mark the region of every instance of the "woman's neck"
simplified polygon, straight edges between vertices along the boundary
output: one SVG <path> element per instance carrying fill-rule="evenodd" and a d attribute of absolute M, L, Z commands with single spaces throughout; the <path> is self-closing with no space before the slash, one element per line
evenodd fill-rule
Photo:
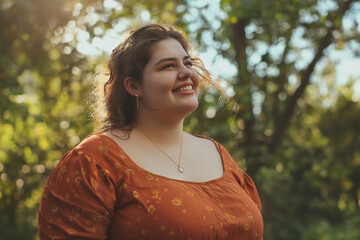
<path fill-rule="evenodd" d="M 145 133 L 149 137 L 159 144 L 163 146 L 169 146 L 176 145 L 180 143 L 183 136 L 183 119 L 180 121 L 160 121 L 144 116 L 139 119 L 135 125 L 133 130 L 140 130 L 141 134 Z"/>

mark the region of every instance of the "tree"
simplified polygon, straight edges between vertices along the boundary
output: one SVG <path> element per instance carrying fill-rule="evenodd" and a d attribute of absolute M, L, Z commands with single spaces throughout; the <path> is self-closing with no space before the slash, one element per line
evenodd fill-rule
<path fill-rule="evenodd" d="M 222 12 L 214 17 L 207 17 L 212 6 L 204 5 L 198 8 L 199 21 L 196 38 L 205 47 L 204 35 L 214 39 L 210 44 L 217 46 L 218 52 L 237 66 L 237 73 L 233 81 L 234 97 L 239 105 L 234 108 L 230 103 L 227 107 L 236 114 L 224 110 L 227 102 L 220 98 L 219 104 L 206 102 L 208 93 L 204 93 L 205 105 L 189 122 L 189 126 L 200 131 L 206 132 L 227 145 L 230 151 L 257 181 L 264 204 L 265 239 L 306 239 L 311 235 L 306 230 L 310 228 L 313 234 L 320 229 L 324 230 L 334 227 L 332 237 L 336 238 L 341 236 L 342 221 L 350 216 L 341 211 L 337 205 L 339 199 L 331 197 L 327 199 L 323 196 L 326 187 L 343 179 L 336 175 L 330 178 L 319 179 L 311 170 L 321 165 L 328 171 L 334 160 L 329 154 L 334 152 L 325 145 L 330 140 L 326 133 L 319 133 L 321 128 L 311 121 L 308 127 L 303 121 L 309 118 L 318 118 L 322 108 L 317 102 L 312 102 L 313 106 L 305 103 L 311 94 L 305 94 L 315 76 L 316 68 L 329 54 L 335 47 L 339 49 L 353 45 L 358 46 L 359 32 L 356 11 L 359 7 L 359 1 L 329 1 L 325 3 L 318 1 L 232 1 L 222 0 L 221 5 Z M 350 184 L 353 197 L 358 190 L 357 180 Z M 344 192 L 341 187 L 332 191 L 343 196 Z M 212 112 L 211 119 L 205 119 L 209 108 Z M 348 141 L 342 149 L 353 149 Z M 356 239 L 358 235 L 352 229 L 351 239 Z M 317 239 L 329 236 L 323 233 L 312 239 Z M 358 49 L 350 47 L 354 55 L 358 55 Z M 329 202 L 335 202 L 331 210 L 327 208 Z M 353 226 L 358 220 L 354 219 L 349 225 Z M 358 121 L 354 115 L 349 121 Z M 345 167 L 344 172 L 353 172 Z M 315 212 L 312 204 L 318 205 Z M 333 216 L 339 216 L 335 221 Z M 352 214 L 359 213 L 352 210 Z M 345 19 L 349 24 L 345 25 Z M 360 204 L 352 201 L 356 205 Z"/>
<path fill-rule="evenodd" d="M 170 22 L 177 19 L 174 17 L 176 4 L 182 2 L 154 1 L 136 1 L 119 3 L 118 7 L 123 7 L 121 12 L 108 8 L 103 1 L 94 1 L 90 3 L 83 1 L 61 0 L 48 1 L 42 0 L 18 1 L 6 0 L 0 4 L 0 69 L 0 88 L 2 93 L 0 97 L 0 173 L 0 235 L 7 239 L 23 239 L 36 238 L 37 211 L 43 186 L 47 177 L 62 155 L 88 134 L 92 132 L 87 101 L 91 86 L 89 79 L 93 77 L 97 60 L 80 53 L 78 44 L 81 38 L 91 41 L 118 22 L 130 17 L 135 21 L 141 21 L 139 13 L 148 9 L 159 13 L 164 6 L 170 13 L 165 19 Z"/>
<path fill-rule="evenodd" d="M 237 74 L 234 84 L 235 96 L 240 106 L 236 111 L 238 118 L 244 119 L 243 137 L 238 143 L 238 147 L 250 149 L 246 156 L 251 157 L 252 146 L 258 146 L 265 145 L 270 153 L 275 152 L 277 147 L 281 145 L 281 139 L 287 128 L 296 109 L 298 101 L 302 98 L 314 72 L 316 66 L 332 45 L 343 46 L 354 40 L 359 41 L 359 35 L 356 20 L 356 10 L 359 6 L 359 2 L 354 0 L 342 1 L 331 1 L 327 4 L 316 1 L 284 1 L 278 0 L 262 2 L 258 1 L 232 1 L 222 0 L 221 5 L 227 16 L 220 19 L 222 24 L 212 33 L 221 54 L 237 65 Z M 199 10 L 203 24 L 211 29 L 211 24 L 206 17 L 206 6 Z M 353 21 L 351 27 L 345 27 L 342 23 L 344 18 Z M 200 39 L 205 30 L 200 28 L 198 34 Z M 353 54 L 358 54 L 356 49 Z M 229 41 L 231 45 L 229 49 L 228 45 Z"/>
<path fill-rule="evenodd" d="M 36 214 L 43 185 L 47 176 L 64 153 L 93 130 L 88 117 L 88 105 L 86 101 L 91 87 L 89 81 L 97 71 L 97 63 L 105 61 L 103 55 L 90 57 L 81 53 L 81 42 L 86 47 L 100 39 L 108 32 L 122 33 L 128 29 L 150 21 L 159 21 L 175 24 L 186 31 L 196 47 L 202 50 L 212 47 L 218 50 L 218 54 L 236 66 L 238 73 L 231 79 L 226 79 L 232 86 L 221 94 L 212 88 L 202 92 L 200 108 L 186 120 L 186 129 L 213 137 L 227 147 L 242 168 L 250 173 L 258 185 L 264 206 L 265 239 L 326 239 L 326 231 L 331 231 L 333 239 L 340 237 L 343 226 L 350 229 L 346 239 L 357 239 L 356 227 L 360 219 L 353 215 L 358 214 L 359 181 L 357 177 L 358 159 L 356 128 L 358 105 L 346 97 L 340 98 L 334 107 L 326 109 L 321 106 L 319 99 L 311 98 L 318 95 L 311 83 L 318 65 L 335 47 L 339 49 L 358 45 L 359 37 L 358 23 L 356 19 L 360 1 L 351 0 L 327 1 L 272 0 L 268 1 L 236 1 L 222 0 L 215 11 L 213 1 L 206 3 L 188 0 L 166 1 L 162 0 L 112 1 L 35 0 L 25 1 L 6 0 L 0 4 L 0 88 L 2 92 L 0 98 L 0 234 L 7 239 L 21 239 L 36 238 Z M 338 123 L 342 115 L 347 116 L 346 124 L 342 125 L 339 132 L 333 131 L 332 126 Z M 337 141 L 340 133 L 348 141 Z M 235 102 L 230 101 L 225 95 L 232 95 Z M 332 167 L 340 170 L 330 174 Z M 352 53 L 360 54 L 355 46 Z M 339 164 L 335 159 L 345 159 Z"/>
<path fill-rule="evenodd" d="M 73 145 L 91 129 L 86 116 L 86 108 L 81 108 L 84 90 L 81 86 L 85 81 L 84 74 L 80 69 L 85 60 L 69 43 L 56 39 L 60 29 L 66 26 L 71 18 L 71 3 L 62 0 L 54 1 L 32 0 L 34 1 L 5 1 L 0 4 L 0 26 L 2 30 L 0 34 L 0 88 L 2 93 L 0 97 L 0 173 L 1 177 L 0 186 L 0 235 L 7 239 L 28 239 L 36 234 L 36 215 L 41 193 L 41 188 L 55 161 L 59 159 L 65 149 Z"/>

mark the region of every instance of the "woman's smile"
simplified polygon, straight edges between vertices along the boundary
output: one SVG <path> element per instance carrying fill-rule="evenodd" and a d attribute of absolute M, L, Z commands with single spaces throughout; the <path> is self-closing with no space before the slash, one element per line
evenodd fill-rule
<path fill-rule="evenodd" d="M 175 93 L 189 95 L 193 94 L 196 92 L 193 89 L 192 85 L 188 84 L 190 85 L 186 84 L 185 86 L 183 83 L 183 85 L 179 87 L 172 91 Z"/>
<path fill-rule="evenodd" d="M 167 111 L 172 114 L 176 111 L 184 114 L 183 118 L 197 108 L 198 102 L 197 97 L 199 86 L 199 74 L 192 68 L 193 64 L 191 58 L 178 41 L 174 39 L 167 39 L 158 42 L 152 49 L 153 52 L 150 60 L 144 69 L 144 74 L 141 89 L 140 104 L 144 106 L 148 109 L 160 111 Z"/>

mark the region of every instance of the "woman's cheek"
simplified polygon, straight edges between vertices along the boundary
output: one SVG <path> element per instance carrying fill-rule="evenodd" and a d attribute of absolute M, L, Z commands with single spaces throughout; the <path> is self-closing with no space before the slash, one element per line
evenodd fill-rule
<path fill-rule="evenodd" d="M 200 77 L 198 73 L 193 69 L 192 68 L 192 73 L 193 71 L 191 78 L 194 85 L 194 89 L 196 93 L 196 95 L 198 95 L 199 89 Z"/>

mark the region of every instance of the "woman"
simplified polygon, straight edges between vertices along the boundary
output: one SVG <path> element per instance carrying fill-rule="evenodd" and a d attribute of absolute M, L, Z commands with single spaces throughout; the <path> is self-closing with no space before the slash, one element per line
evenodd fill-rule
<path fill-rule="evenodd" d="M 197 107 L 200 77 L 209 75 L 200 74 L 201 62 L 189 55 L 189 46 L 183 35 L 172 27 L 155 24 L 151 24 L 131 32 L 130 36 L 114 50 L 108 65 L 110 70 L 110 77 L 104 88 L 105 115 L 101 120 L 101 131 L 87 137 L 71 151 L 66 154 L 50 175 L 44 190 L 39 210 L 39 239 L 247 239 L 262 239 L 263 225 L 260 211 L 261 205 L 254 183 L 236 164 L 229 154 L 220 144 L 209 138 L 191 135 L 183 131 L 183 120 Z"/>

